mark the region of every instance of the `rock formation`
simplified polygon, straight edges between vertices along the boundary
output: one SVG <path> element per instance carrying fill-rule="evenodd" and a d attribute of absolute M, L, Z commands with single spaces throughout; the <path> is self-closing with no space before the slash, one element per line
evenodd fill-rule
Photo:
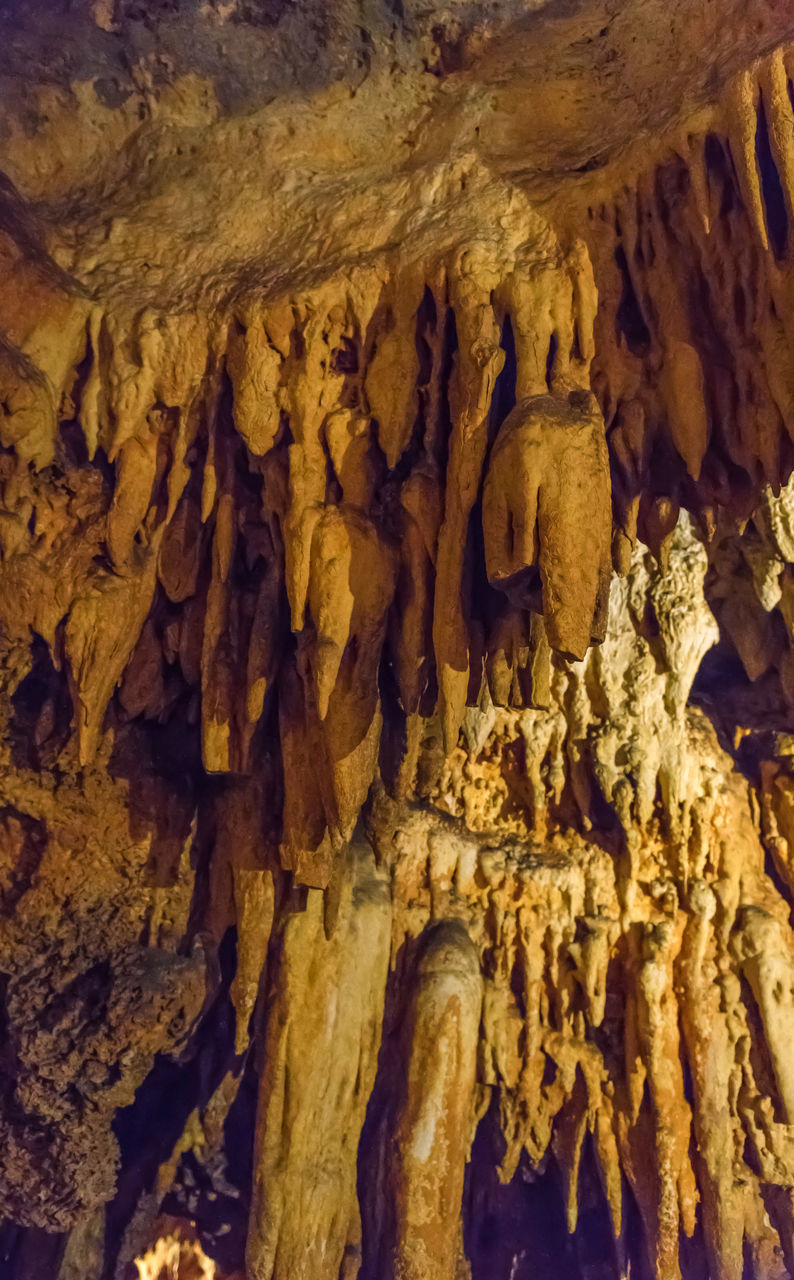
<path fill-rule="evenodd" d="M 794 10 L 769 0 L 491 0 L 343 0 L 9 0 L 0 6 L 0 1243 L 0 1275 L 11 1280 L 547 1280 L 784 1280 L 794 1274 Z"/>

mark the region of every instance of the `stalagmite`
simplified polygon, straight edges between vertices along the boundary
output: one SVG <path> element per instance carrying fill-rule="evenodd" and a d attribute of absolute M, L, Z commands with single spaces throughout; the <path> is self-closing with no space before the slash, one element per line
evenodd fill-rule
<path fill-rule="evenodd" d="M 481 982 L 476 952 L 459 922 L 441 922 L 430 928 L 419 959 L 400 1089 L 404 1101 L 395 1115 L 388 1175 L 388 1193 L 396 1211 L 395 1238 L 382 1254 L 380 1273 L 401 1280 L 437 1280 L 455 1274 L 460 1231 L 459 1218 L 465 1166 L 471 1134 L 477 1041 L 482 997 Z"/>
<path fill-rule="evenodd" d="M 247 1273 L 254 1280 L 340 1276 L 346 1256 L 359 1254 L 360 1243 L 356 1197 L 356 1152 L 368 1098 L 375 1074 L 389 953 L 390 913 L 388 886 L 374 866 L 370 849 L 355 843 L 348 852 L 348 867 L 337 924 L 330 940 L 324 935 L 322 894 L 311 889 L 305 910 L 286 921 L 280 964 L 279 997 L 268 1012 L 254 1154 L 254 1186 L 247 1251 Z"/>
<path fill-rule="evenodd" d="M 680 1060 L 678 1022 L 678 1012 L 673 995 L 673 969 L 679 948 L 683 920 L 679 917 L 649 927 L 643 943 L 643 956 L 639 979 L 640 996 L 637 1034 L 654 1114 L 653 1129 L 659 1183 L 654 1193 L 655 1204 L 641 1207 L 651 1211 L 646 1220 L 652 1267 L 661 1280 L 679 1277 L 678 1253 L 680 1228 L 689 1236 L 694 1232 L 697 1190 L 689 1160 L 690 1116 L 684 1093 L 683 1072 L 676 1066 Z M 634 1158 L 643 1159 L 639 1147 Z"/>
<path fill-rule="evenodd" d="M 742 1192 L 734 1182 L 735 1130 L 724 1121 L 730 1105 L 731 1075 L 730 1028 L 724 1010 L 720 1008 L 721 997 L 714 943 L 708 929 L 719 903 L 711 887 L 699 879 L 690 884 L 691 915 L 686 926 L 678 962 L 681 972 L 681 985 L 689 994 L 680 1004 L 682 1029 L 695 1097 L 693 1124 L 698 1153 L 696 1175 L 701 1197 L 704 1232 L 708 1254 L 708 1264 L 717 1280 L 740 1280 L 743 1269 L 742 1244 Z"/>

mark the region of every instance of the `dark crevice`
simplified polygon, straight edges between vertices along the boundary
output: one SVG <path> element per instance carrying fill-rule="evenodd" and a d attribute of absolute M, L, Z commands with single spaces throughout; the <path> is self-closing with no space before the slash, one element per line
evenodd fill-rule
<path fill-rule="evenodd" d="M 49 1233 L 40 1228 L 22 1227 L 10 1222 L 0 1223 L 0 1277 L 10 1276 L 15 1280 L 42 1280 L 46 1277 L 57 1277 L 67 1242 L 67 1235 L 63 1233 Z"/>
<path fill-rule="evenodd" d="M 581 1155 L 577 1193 L 578 1211 L 574 1242 L 581 1274 L 584 1280 L 590 1277 L 613 1277 L 617 1280 L 623 1270 L 620 1266 L 610 1210 L 604 1191 L 593 1134 L 589 1132 L 585 1136 Z"/>
<path fill-rule="evenodd" d="M 553 386 L 554 372 L 557 356 L 559 341 L 557 333 L 553 332 L 550 337 L 546 361 L 545 379 L 548 390 L 552 392 Z"/>
<path fill-rule="evenodd" d="M 720 193 L 720 202 L 719 217 L 730 231 L 728 216 L 736 206 L 736 192 L 738 187 L 735 170 L 729 147 L 715 134 L 708 134 L 705 141 L 704 152 L 706 168 L 709 181 Z"/>
<path fill-rule="evenodd" d="M 652 1272 L 649 1263 L 645 1227 L 637 1200 L 629 1184 L 623 1178 L 623 1225 L 622 1236 L 619 1247 L 623 1275 L 629 1275 L 635 1280 L 653 1280 Z"/>
<path fill-rule="evenodd" d="M 516 1006 L 523 1021 L 526 1021 L 526 996 L 523 959 L 517 954 L 511 969 L 510 980 L 510 988 L 516 1002 Z"/>
<path fill-rule="evenodd" d="M 10 805 L 0 807 L 0 841 L 5 863 L 2 889 L 0 889 L 0 918 L 11 916 L 18 903 L 33 884 L 47 846 L 47 830 L 44 822 L 25 813 Z"/>
<path fill-rule="evenodd" d="M 765 111 L 762 101 L 759 108 L 756 135 L 756 157 L 760 176 L 769 242 L 776 259 L 781 261 L 787 254 L 789 231 L 785 197 L 780 176 L 772 154 Z"/>
<path fill-rule="evenodd" d="M 703 711 L 713 725 L 721 748 L 733 759 L 734 765 L 755 790 L 762 786 L 762 763 L 777 756 L 777 737 L 780 732 L 794 732 L 794 711 L 786 706 L 777 672 L 771 671 L 755 681 L 750 680 L 741 660 L 728 639 L 724 637 L 704 655 L 690 692 L 689 702 Z M 707 577 L 706 595 L 709 600 L 709 581 Z M 789 902 L 791 894 L 785 890 L 784 897 Z M 737 736 L 736 731 L 740 725 L 744 731 Z"/>
<path fill-rule="evenodd" d="M 440 364 L 440 376 L 439 421 L 436 436 L 438 443 L 438 451 L 436 458 L 441 474 L 446 474 L 449 450 L 449 442 L 452 429 L 452 420 L 449 396 L 449 386 L 453 368 L 457 358 L 458 346 L 457 329 L 454 310 L 449 305 L 444 318 L 443 337 Z"/>
<path fill-rule="evenodd" d="M 30 672 L 20 683 L 11 698 L 11 715 L 8 730 L 13 762 L 17 767 L 37 769 L 51 766 L 57 756 L 68 740 L 72 721 L 72 704 L 65 672 L 56 669 L 49 646 L 42 637 L 34 634 L 31 643 L 32 664 Z"/>
<path fill-rule="evenodd" d="M 794 895 L 790 886 L 783 878 L 777 867 L 772 852 L 765 843 L 764 874 L 770 880 L 784 902 L 789 906 L 789 924 L 794 930 Z"/>
<path fill-rule="evenodd" d="M 472 1280 L 558 1280 L 563 1276 L 576 1280 L 581 1276 L 573 1237 L 568 1234 L 559 1171 L 552 1156 L 533 1169 L 525 1153 L 512 1180 L 504 1185 L 499 1179 L 498 1170 L 506 1151 L 499 1123 L 498 1095 L 495 1089 L 491 1106 L 478 1127 L 465 1180 L 463 1203 L 464 1250 L 471 1265 Z"/>
<path fill-rule="evenodd" d="M 651 335 L 642 312 L 631 278 L 623 245 L 618 245 L 614 253 L 615 261 L 622 278 L 622 294 L 617 310 L 618 339 L 623 336 L 630 352 L 638 357 L 645 357 L 649 353 L 651 345 Z"/>
<path fill-rule="evenodd" d="M 489 444 L 492 444 L 503 422 L 515 406 L 516 402 L 517 372 L 517 358 L 513 326 L 510 316 L 506 315 L 502 324 L 500 344 L 505 354 L 504 364 L 496 380 L 489 410 L 488 432 Z"/>
<path fill-rule="evenodd" d="M 416 315 L 415 343 L 419 363 L 417 379 L 419 388 L 426 388 L 429 384 L 431 378 L 433 366 L 433 352 L 427 336 L 435 333 L 438 320 L 436 302 L 432 291 L 426 284 L 421 302 Z"/>
<path fill-rule="evenodd" d="M 106 1252 L 102 1280 L 117 1280 L 129 1258 L 148 1245 L 148 1237 L 159 1206 L 153 1192 L 158 1167 L 170 1157 L 192 1111 L 207 1104 L 226 1073 L 239 1067 L 234 1052 L 235 1016 L 229 989 L 236 969 L 236 930 L 228 929 L 218 951 L 219 989 L 178 1061 L 160 1055 L 145 1081 L 138 1089 L 133 1104 L 117 1111 L 113 1126 L 120 1147 L 121 1159 L 116 1195 L 106 1208 Z"/>
<path fill-rule="evenodd" d="M 467 699 L 468 705 L 476 705 L 480 691 L 485 654 L 486 622 L 488 605 L 494 591 L 487 579 L 482 516 L 482 485 L 469 517 L 463 562 L 460 596 L 462 610 L 469 640 L 469 680 Z"/>

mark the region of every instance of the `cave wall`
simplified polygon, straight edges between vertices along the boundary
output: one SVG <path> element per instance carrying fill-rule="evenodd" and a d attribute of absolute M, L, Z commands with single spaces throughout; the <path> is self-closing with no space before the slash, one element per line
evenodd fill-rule
<path fill-rule="evenodd" d="M 794 363 L 792 359 L 794 182 L 794 20 L 783 5 L 633 3 L 616 15 L 597 5 L 384 5 L 97 3 L 0 10 L 0 486 L 0 1263 L 11 1280 L 158 1280 L 161 1271 L 265 1280 L 495 1280 L 568 1275 L 586 1280 L 781 1280 L 794 1274 L 794 726 Z"/>

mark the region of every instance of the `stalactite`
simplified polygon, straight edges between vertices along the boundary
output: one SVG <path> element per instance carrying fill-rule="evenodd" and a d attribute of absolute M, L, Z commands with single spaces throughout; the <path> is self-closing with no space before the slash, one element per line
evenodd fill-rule
<path fill-rule="evenodd" d="M 384 330 L 377 334 L 373 353 L 367 365 L 364 386 L 371 413 L 378 423 L 378 440 L 390 469 L 396 466 L 410 441 L 416 417 L 419 362 L 414 332 L 416 315 L 420 304 L 425 282 L 416 271 L 412 279 L 391 280 L 391 296 L 385 306 Z"/>
<path fill-rule="evenodd" d="M 445 746 L 448 751 L 456 740 L 462 720 L 469 682 L 469 642 L 466 617 L 462 610 L 464 595 L 464 560 L 469 517 L 476 497 L 487 443 L 487 416 L 495 381 L 504 361 L 499 332 L 489 295 L 499 280 L 494 265 L 473 253 L 461 260 L 459 279 L 455 279 L 452 301 L 456 324 L 457 348 L 450 389 L 450 407 L 453 421 L 445 495 L 444 516 L 438 533 L 433 628 L 433 641 Z"/>
<path fill-rule="evenodd" d="M 491 583 L 520 598 L 522 577 L 538 564 L 542 586 L 542 609 L 547 637 L 554 648 L 582 659 L 593 639 L 602 640 L 609 586 L 609 549 L 611 528 L 608 463 L 601 420 L 594 398 L 573 391 L 566 404 L 545 396 L 519 403 L 503 425 L 493 448 L 483 498 L 483 518 L 487 568 Z M 594 509 L 601 525 L 585 524 L 585 515 Z"/>
<path fill-rule="evenodd" d="M 91 762 L 97 750 L 103 720 L 109 702 L 126 666 L 150 608 L 155 582 L 155 556 L 150 554 L 139 568 L 125 579 L 115 579 L 109 575 L 95 578 L 90 591 L 73 602 L 65 628 L 65 647 L 74 694 L 78 732 L 80 762 L 85 765 Z"/>

